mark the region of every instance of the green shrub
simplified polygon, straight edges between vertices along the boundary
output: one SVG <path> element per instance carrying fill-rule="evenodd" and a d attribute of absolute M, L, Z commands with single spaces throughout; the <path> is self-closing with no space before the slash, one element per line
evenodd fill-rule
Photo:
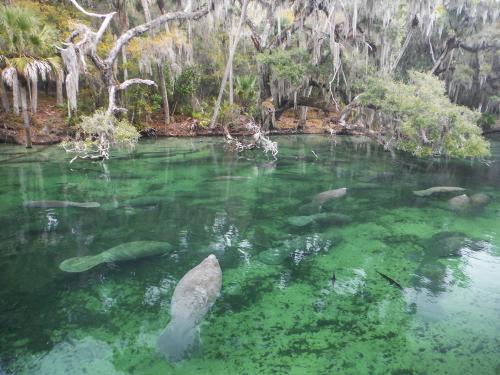
<path fill-rule="evenodd" d="M 362 105 L 374 108 L 383 114 L 388 123 L 383 125 L 386 139 L 393 139 L 396 148 L 413 154 L 417 156 L 439 155 L 463 157 L 482 157 L 489 154 L 489 144 L 481 135 L 481 130 L 477 125 L 480 115 L 477 111 L 473 111 L 466 107 L 453 104 L 445 94 L 444 83 L 431 74 L 410 71 L 408 83 L 395 81 L 385 76 L 371 79 L 366 90 L 360 97 Z"/>

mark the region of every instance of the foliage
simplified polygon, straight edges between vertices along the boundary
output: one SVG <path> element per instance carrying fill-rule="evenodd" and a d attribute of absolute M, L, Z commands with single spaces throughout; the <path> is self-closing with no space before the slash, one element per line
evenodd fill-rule
<path fill-rule="evenodd" d="M 242 108 L 237 104 L 231 104 L 228 102 L 224 102 L 221 107 L 220 114 L 220 120 L 223 125 L 231 127 L 235 124 L 242 112 Z"/>
<path fill-rule="evenodd" d="M 297 85 L 301 82 L 309 67 L 308 60 L 309 62 L 309 55 L 306 50 L 298 48 L 286 49 L 288 50 L 280 49 L 276 49 L 268 53 L 262 53 L 257 56 L 257 61 L 263 64 L 269 65 L 278 79 L 285 79 L 289 81 L 294 85 Z"/>
<path fill-rule="evenodd" d="M 102 110 L 98 110 L 91 116 L 83 116 L 81 122 L 78 126 L 76 140 L 66 141 L 61 146 L 69 153 L 76 154 L 75 158 L 96 159 L 108 159 L 109 155 L 110 149 L 114 147 L 131 151 L 137 143 L 140 136 L 136 129 L 125 120 L 119 120 L 114 116 Z"/>
<path fill-rule="evenodd" d="M 152 115 L 161 109 L 162 103 L 162 98 L 160 94 L 143 85 L 137 85 L 130 87 L 128 92 L 129 96 L 129 101 L 131 104 L 131 121 L 138 126 L 144 122 L 150 121 Z"/>
<path fill-rule="evenodd" d="M 205 128 L 209 126 L 210 124 L 211 118 L 211 114 L 206 112 L 198 111 L 193 111 L 192 115 L 193 119 L 197 120 L 199 126 Z"/>
<path fill-rule="evenodd" d="M 479 126 L 484 130 L 488 130 L 493 126 L 494 126 L 496 122 L 496 118 L 493 114 L 488 112 L 485 112 L 481 114 L 481 118 L 479 120 Z"/>
<path fill-rule="evenodd" d="M 489 154 L 489 144 L 481 137 L 481 130 L 476 124 L 479 118 L 479 113 L 462 106 L 454 105 L 445 95 L 444 83 L 434 76 L 429 74 L 413 71 L 409 73 L 410 81 L 405 83 L 392 80 L 387 77 L 379 77 L 371 80 L 365 93 L 361 95 L 360 100 L 363 105 L 375 108 L 383 115 L 388 124 L 384 124 L 386 133 L 385 138 L 390 141 L 389 137 L 394 139 L 396 148 L 418 156 L 435 155 L 441 155 L 463 157 L 481 157 Z"/>
<path fill-rule="evenodd" d="M 255 102 L 257 98 L 257 79 L 254 75 L 236 76 L 234 87 L 235 98 L 242 106 L 247 108 L 251 106 Z"/>
<path fill-rule="evenodd" d="M 53 28 L 46 24 L 42 23 L 38 14 L 31 10 L 22 7 L 12 6 L 0 6 L 0 53 L 15 53 L 19 55 L 45 55 L 52 50 L 51 42 L 55 41 L 57 33 Z"/>
<path fill-rule="evenodd" d="M 177 107 L 181 109 L 181 112 L 187 115 L 191 115 L 193 110 L 191 103 L 192 96 L 194 95 L 198 87 L 200 80 L 199 70 L 195 67 L 191 66 L 186 66 L 182 71 L 176 79 L 174 84 L 173 97 Z"/>

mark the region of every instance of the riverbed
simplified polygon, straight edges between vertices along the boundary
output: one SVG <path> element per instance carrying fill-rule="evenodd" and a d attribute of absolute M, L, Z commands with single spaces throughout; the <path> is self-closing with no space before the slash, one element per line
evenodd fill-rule
<path fill-rule="evenodd" d="M 28 152 L 19 146 L 0 146 L 0 374 L 189 374 L 499 374 L 500 364 L 500 139 L 492 139 L 492 157 L 485 161 L 418 159 L 403 154 L 391 155 L 366 138 L 316 136 L 276 136 L 280 149 L 276 159 L 257 151 L 235 154 L 225 149 L 223 141 L 214 138 L 142 140 L 134 153 L 118 152 L 106 164 L 74 161 L 57 146 L 37 147 Z M 168 322 L 171 296 L 179 279 L 211 253 L 217 256 L 223 272 L 222 293 L 200 326 L 200 349 L 174 364 L 156 354 L 156 341 Z M 119 262 L 107 262 L 81 273 L 63 272 L 58 265 L 68 258 L 98 254 L 117 245 L 136 241 L 168 242 L 173 249 L 166 254 Z M 488 202 L 458 210 L 450 209 L 448 199 L 463 194 L 486 194 Z M 99 207 L 26 207 L 28 201 L 98 202 Z M 437 186 L 462 187 L 464 191 L 420 196 L 413 192 Z M 347 187 L 345 195 L 319 200 L 318 193 Z"/>

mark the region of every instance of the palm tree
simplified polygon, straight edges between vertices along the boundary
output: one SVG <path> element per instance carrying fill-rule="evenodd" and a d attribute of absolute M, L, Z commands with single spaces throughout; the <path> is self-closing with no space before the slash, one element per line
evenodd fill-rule
<path fill-rule="evenodd" d="M 52 56 L 51 45 L 55 38 L 55 33 L 52 28 L 41 24 L 39 17 L 31 11 L 20 7 L 6 6 L 0 6 L 0 63 L 2 103 L 5 110 L 9 111 L 9 105 L 5 85 L 9 86 L 12 90 L 13 98 L 13 110 L 16 115 L 20 114 L 19 105 L 22 111 L 27 148 L 32 147 L 30 128 L 30 113 L 36 114 L 38 98 L 38 79 L 46 80 L 53 76 L 58 80 L 62 79 L 62 70 L 59 58 Z"/>
<path fill-rule="evenodd" d="M 256 98 L 257 87 L 257 80 L 255 76 L 249 75 L 237 77 L 236 76 L 234 92 L 240 104 L 246 108 L 248 108 Z"/>

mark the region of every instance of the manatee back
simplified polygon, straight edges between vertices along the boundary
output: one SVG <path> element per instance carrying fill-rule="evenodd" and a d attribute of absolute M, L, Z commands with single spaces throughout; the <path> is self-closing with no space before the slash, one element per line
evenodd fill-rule
<path fill-rule="evenodd" d="M 188 354 L 199 347 L 199 336 L 198 325 L 215 301 L 219 295 L 222 283 L 222 272 L 215 256 L 211 255 L 197 266 L 190 270 L 179 282 L 174 291 L 171 303 L 171 318 L 170 322 L 165 330 L 159 338 L 157 344 L 158 351 L 171 361 L 178 361 L 184 358 Z"/>
<path fill-rule="evenodd" d="M 222 272 L 215 255 L 211 255 L 202 262 L 187 273 L 179 282 L 174 291 L 171 303 L 171 314 L 172 320 L 178 319 L 193 322 L 194 326 L 198 324 L 211 307 L 219 295 L 222 284 Z"/>
<path fill-rule="evenodd" d="M 172 246 L 168 242 L 146 241 L 135 241 L 131 242 L 125 243 L 116 246 L 101 253 L 102 258 L 107 262 L 112 262 L 130 260 L 162 254 L 168 253 L 172 250 Z"/>

